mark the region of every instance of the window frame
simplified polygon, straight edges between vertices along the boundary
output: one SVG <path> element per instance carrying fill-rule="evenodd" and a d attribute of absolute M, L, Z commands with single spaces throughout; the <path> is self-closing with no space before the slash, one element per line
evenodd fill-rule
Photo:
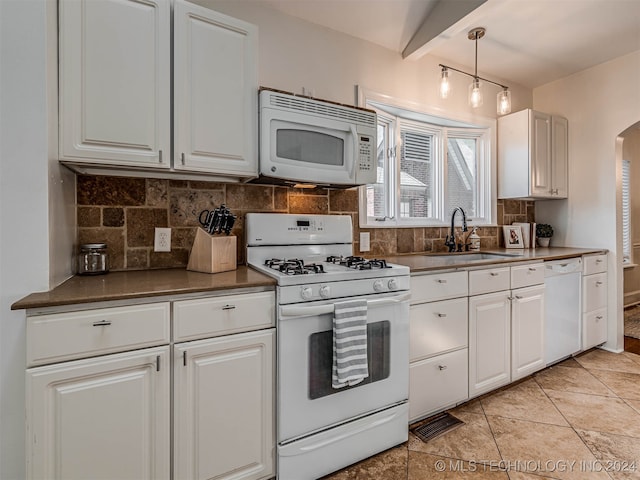
<path fill-rule="evenodd" d="M 386 149 L 385 156 L 385 189 L 393 190 L 385 199 L 390 202 L 385 208 L 385 217 L 373 217 L 367 215 L 367 186 L 359 187 L 359 222 L 361 228 L 401 228 L 438 227 L 446 226 L 451 222 L 447 210 L 452 210 L 456 206 L 447 206 L 447 191 L 448 137 L 476 139 L 476 175 L 474 189 L 477 214 L 468 218 L 468 222 L 478 226 L 496 226 L 497 211 L 496 119 L 466 114 L 452 116 L 439 109 L 426 107 L 415 103 L 400 100 L 359 87 L 357 87 L 359 105 L 374 110 L 388 123 L 390 118 L 394 127 L 394 145 Z M 420 130 L 433 131 L 439 136 L 436 146 L 440 157 L 434 163 L 433 217 L 429 218 L 414 217 L 408 218 L 401 218 L 400 191 L 401 125 L 416 125 Z M 442 121 L 440 125 L 410 118 L 421 116 Z M 401 113 L 394 115 L 368 103 L 384 104 L 390 110 Z M 402 116 L 402 112 L 407 112 L 407 117 Z M 392 185 L 389 176 L 394 180 Z"/>
<path fill-rule="evenodd" d="M 621 186 L 622 194 L 622 260 L 623 266 L 631 266 L 634 264 L 633 259 L 633 248 L 632 231 L 633 225 L 631 207 L 631 161 L 622 159 L 622 184 Z"/>

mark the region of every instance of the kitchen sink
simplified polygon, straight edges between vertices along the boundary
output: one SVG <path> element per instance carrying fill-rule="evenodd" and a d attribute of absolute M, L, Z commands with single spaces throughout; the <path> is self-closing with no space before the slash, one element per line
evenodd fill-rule
<path fill-rule="evenodd" d="M 489 260 L 498 260 L 515 257 L 522 256 L 522 253 L 497 253 L 483 252 L 479 253 L 473 252 L 453 252 L 449 253 L 445 253 L 429 254 L 425 256 L 451 260 L 451 263 L 458 262 L 465 262 Z"/>

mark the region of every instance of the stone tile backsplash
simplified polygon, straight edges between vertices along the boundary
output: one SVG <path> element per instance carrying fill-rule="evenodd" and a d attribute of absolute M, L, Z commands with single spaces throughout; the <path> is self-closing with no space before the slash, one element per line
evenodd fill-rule
<path fill-rule="evenodd" d="M 353 220 L 355 253 L 359 254 L 358 197 L 357 189 L 344 190 L 324 189 L 303 190 L 277 186 L 214 183 L 210 182 L 78 175 L 77 181 L 77 204 L 78 244 L 98 242 L 107 242 L 112 270 L 135 270 L 186 266 L 198 223 L 197 216 L 201 210 L 215 208 L 225 203 L 238 218 L 232 234 L 238 236 L 238 264 L 245 264 L 244 215 L 251 212 L 309 214 L 340 214 L 351 215 Z M 448 228 L 361 229 L 370 232 L 371 250 L 362 254 L 369 257 L 416 252 L 436 252 L 445 250 L 444 243 Z M 498 200 L 498 225 L 534 221 L 534 201 Z M 154 227 L 172 227 L 172 252 L 153 252 Z M 478 229 L 483 249 L 503 245 L 500 227 L 483 227 Z"/>

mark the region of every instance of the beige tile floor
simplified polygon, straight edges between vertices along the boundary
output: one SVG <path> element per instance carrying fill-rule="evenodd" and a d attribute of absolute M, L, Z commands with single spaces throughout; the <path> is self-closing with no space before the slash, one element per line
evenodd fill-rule
<path fill-rule="evenodd" d="M 324 478 L 324 480 L 421 480 L 431 479 L 462 480 L 502 479 L 507 480 L 573 479 L 580 480 L 603 479 L 640 479 L 640 355 L 627 352 L 615 354 L 601 350 L 594 350 L 546 369 L 519 383 L 471 401 L 450 411 L 454 415 L 463 420 L 465 424 L 426 444 L 411 433 L 407 442 Z"/>

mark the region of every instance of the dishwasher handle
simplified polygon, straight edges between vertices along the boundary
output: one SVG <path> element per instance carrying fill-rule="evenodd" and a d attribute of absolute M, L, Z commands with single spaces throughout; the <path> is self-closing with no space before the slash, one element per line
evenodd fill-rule
<path fill-rule="evenodd" d="M 582 258 L 572 258 L 568 259 L 544 262 L 545 270 L 545 277 L 567 274 L 572 273 L 581 273 L 583 269 L 582 264 Z"/>

